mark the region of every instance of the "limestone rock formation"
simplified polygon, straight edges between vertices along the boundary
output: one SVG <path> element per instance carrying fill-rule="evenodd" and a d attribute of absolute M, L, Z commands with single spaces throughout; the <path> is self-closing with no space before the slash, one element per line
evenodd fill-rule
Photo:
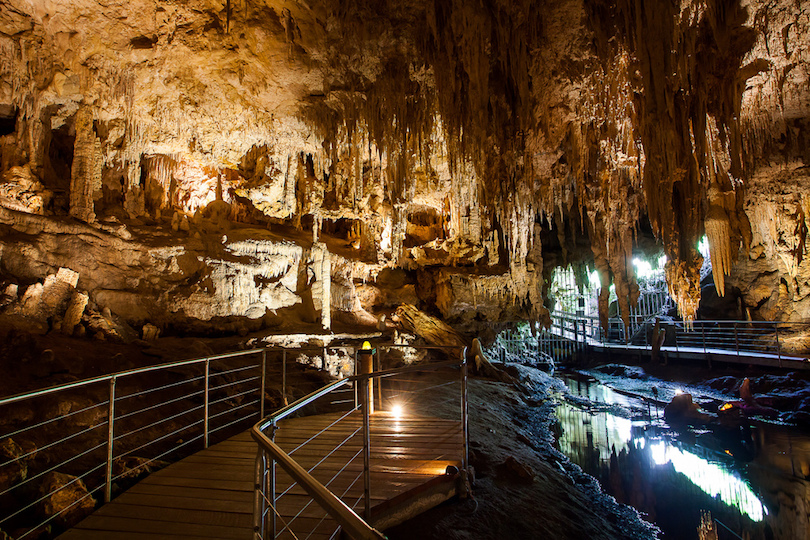
<path fill-rule="evenodd" d="M 630 0 L 487 0 L 479 4 L 457 0 L 359 1 L 202 2 L 0 0 L 0 276 L 29 302 L 28 288 L 63 267 L 75 270 L 90 307 L 108 308 L 128 324 L 152 323 L 162 330 L 236 331 L 285 324 L 373 324 L 400 303 L 417 301 L 455 325 L 502 320 L 545 320 L 544 294 L 552 266 L 586 262 L 599 272 L 604 292 L 599 304 L 607 316 L 607 286 L 614 284 L 622 314 L 638 299 L 632 260 L 654 237 L 666 254 L 669 289 L 685 319 L 695 317 L 700 295 L 700 237 L 707 235 L 717 291 L 734 286 L 756 318 L 807 318 L 808 121 L 810 109 L 810 8 L 793 0 L 684 0 L 650 9 Z M 375 280 L 394 268 L 406 271 L 412 288 L 394 292 Z"/>

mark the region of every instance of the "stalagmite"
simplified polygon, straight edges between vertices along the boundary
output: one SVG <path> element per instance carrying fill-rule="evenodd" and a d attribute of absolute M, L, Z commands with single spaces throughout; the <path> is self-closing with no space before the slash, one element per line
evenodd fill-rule
<path fill-rule="evenodd" d="M 332 284 L 331 279 L 332 266 L 330 254 L 325 244 L 314 244 L 312 250 L 312 265 L 314 272 L 314 280 L 312 286 L 312 295 L 315 310 L 320 312 L 320 318 L 322 327 L 326 330 L 331 329 L 331 310 L 332 306 L 331 293 Z"/>
<path fill-rule="evenodd" d="M 75 127 L 76 135 L 71 173 L 70 194 L 70 215 L 88 223 L 95 221 L 94 203 L 96 199 L 100 198 L 103 160 L 101 153 L 101 143 L 95 132 L 93 125 L 93 111 L 91 107 L 86 106 L 79 109 L 76 115 Z"/>

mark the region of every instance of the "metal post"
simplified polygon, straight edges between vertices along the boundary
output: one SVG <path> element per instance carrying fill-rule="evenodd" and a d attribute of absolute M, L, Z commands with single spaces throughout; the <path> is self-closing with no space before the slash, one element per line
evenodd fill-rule
<path fill-rule="evenodd" d="M 360 362 L 360 370 L 363 375 L 368 375 L 363 384 L 369 388 L 363 391 L 368 393 L 369 400 L 363 404 L 367 405 L 370 413 L 374 413 L 374 384 L 373 379 L 371 376 L 374 370 L 373 364 L 374 360 L 374 348 L 369 349 L 360 349 L 358 355 Z"/>
<path fill-rule="evenodd" d="M 260 419 L 264 419 L 265 401 L 266 375 L 266 348 L 262 352 L 261 377 L 260 402 Z"/>
<path fill-rule="evenodd" d="M 359 380 L 355 379 L 352 384 L 354 388 L 354 408 L 355 410 L 359 408 L 359 402 L 360 398 L 359 394 L 358 389 Z M 358 357 L 357 348 L 354 351 L 354 375 L 359 375 L 358 362 Z"/>
<path fill-rule="evenodd" d="M 282 402 L 285 407 L 288 403 L 287 404 L 286 380 L 286 362 L 287 352 L 284 348 L 282 352 L 283 353 L 282 364 Z"/>
<path fill-rule="evenodd" d="M 543 329 L 539 329 L 537 332 L 536 343 L 537 345 L 536 364 L 540 362 L 541 356 L 541 342 Z M 532 323 L 535 324 L 537 323 Z"/>
<path fill-rule="evenodd" d="M 381 387 L 382 377 L 377 380 L 376 388 L 375 388 L 377 396 L 377 405 L 378 409 L 382 410 L 382 392 Z M 380 355 L 381 353 L 381 348 L 378 347 L 376 351 L 376 370 L 381 372 L 382 368 Z"/>
<path fill-rule="evenodd" d="M 701 330 L 703 346 L 704 350 L 704 354 L 706 354 L 706 347 L 705 328 L 705 324 L 701 324 Z"/>
<path fill-rule="evenodd" d="M 265 483 L 266 471 L 266 453 L 260 448 L 257 452 L 255 460 L 254 471 L 254 505 L 253 518 L 254 540 L 264 539 L 266 536 L 266 523 L 265 519 L 267 506 L 263 488 Z"/>
<path fill-rule="evenodd" d="M 277 538 L 277 509 L 276 486 L 276 461 L 272 459 L 270 465 L 267 489 L 272 507 L 272 538 Z M 275 433 L 277 429 L 277 425 L 274 423 L 271 428 L 269 439 L 274 442 L 275 440 Z"/>
<path fill-rule="evenodd" d="M 363 416 L 363 452 L 364 474 L 364 517 L 368 522 L 371 516 L 370 511 L 370 440 L 370 397 L 369 387 L 370 375 L 364 375 L 360 385 L 361 389 Z"/>
<path fill-rule="evenodd" d="M 205 364 L 204 391 L 204 448 L 209 448 L 209 382 L 210 364 L 210 360 L 206 357 Z"/>
<path fill-rule="evenodd" d="M 469 441 L 468 418 L 468 390 L 467 385 L 468 367 L 466 357 L 466 347 L 463 347 L 461 353 L 461 386 L 462 428 L 463 444 L 462 469 L 466 471 L 468 467 L 469 459 Z"/>
<path fill-rule="evenodd" d="M 113 376 L 109 382 L 108 424 L 107 451 L 107 455 L 105 475 L 105 502 L 111 502 L 112 475 L 114 432 L 114 412 L 116 376 Z"/>
<path fill-rule="evenodd" d="M 678 331 L 677 327 L 674 322 L 672 325 L 673 330 L 673 334 L 675 342 L 675 350 L 677 358 L 680 359 L 679 349 L 678 338 Z M 665 358 L 665 364 L 666 362 L 666 355 Z"/>
<path fill-rule="evenodd" d="M 735 348 L 738 358 L 740 355 L 740 351 L 738 333 L 738 324 L 735 320 L 734 325 L 735 344 Z"/>
<path fill-rule="evenodd" d="M 780 369 L 782 367 L 781 348 L 779 338 L 779 329 L 778 322 L 775 323 L 776 341 L 776 345 L 778 357 L 779 365 Z"/>

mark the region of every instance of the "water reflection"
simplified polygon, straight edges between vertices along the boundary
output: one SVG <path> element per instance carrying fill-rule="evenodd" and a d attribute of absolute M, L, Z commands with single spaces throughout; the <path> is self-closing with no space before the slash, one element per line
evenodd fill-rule
<path fill-rule="evenodd" d="M 661 528 L 665 539 L 696 539 L 701 510 L 709 510 L 721 525 L 719 538 L 774 539 L 810 538 L 808 511 L 810 507 L 810 438 L 783 426 L 759 425 L 744 429 L 688 431 L 677 432 L 669 429 L 643 401 L 614 391 L 592 380 L 565 378 L 571 394 L 585 399 L 562 402 L 557 412 L 564 431 L 559 441 L 560 450 L 586 471 L 599 479 L 605 490 L 620 502 L 633 505 Z"/>

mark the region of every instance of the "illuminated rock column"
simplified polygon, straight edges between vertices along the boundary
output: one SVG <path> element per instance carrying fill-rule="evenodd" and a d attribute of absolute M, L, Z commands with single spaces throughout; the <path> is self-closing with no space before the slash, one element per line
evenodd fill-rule
<path fill-rule="evenodd" d="M 95 221 L 94 200 L 101 191 L 102 181 L 102 166 L 101 143 L 94 130 L 92 112 L 89 107 L 81 107 L 77 113 L 75 123 L 76 137 L 74 145 L 74 153 L 71 174 L 70 197 L 70 215 L 88 223 Z"/>
<path fill-rule="evenodd" d="M 324 329 L 331 329 L 331 256 L 325 244 L 321 243 L 315 243 L 312 249 L 312 265 L 315 275 L 315 279 L 312 286 L 312 293 L 314 308 L 321 311 L 321 324 Z"/>

